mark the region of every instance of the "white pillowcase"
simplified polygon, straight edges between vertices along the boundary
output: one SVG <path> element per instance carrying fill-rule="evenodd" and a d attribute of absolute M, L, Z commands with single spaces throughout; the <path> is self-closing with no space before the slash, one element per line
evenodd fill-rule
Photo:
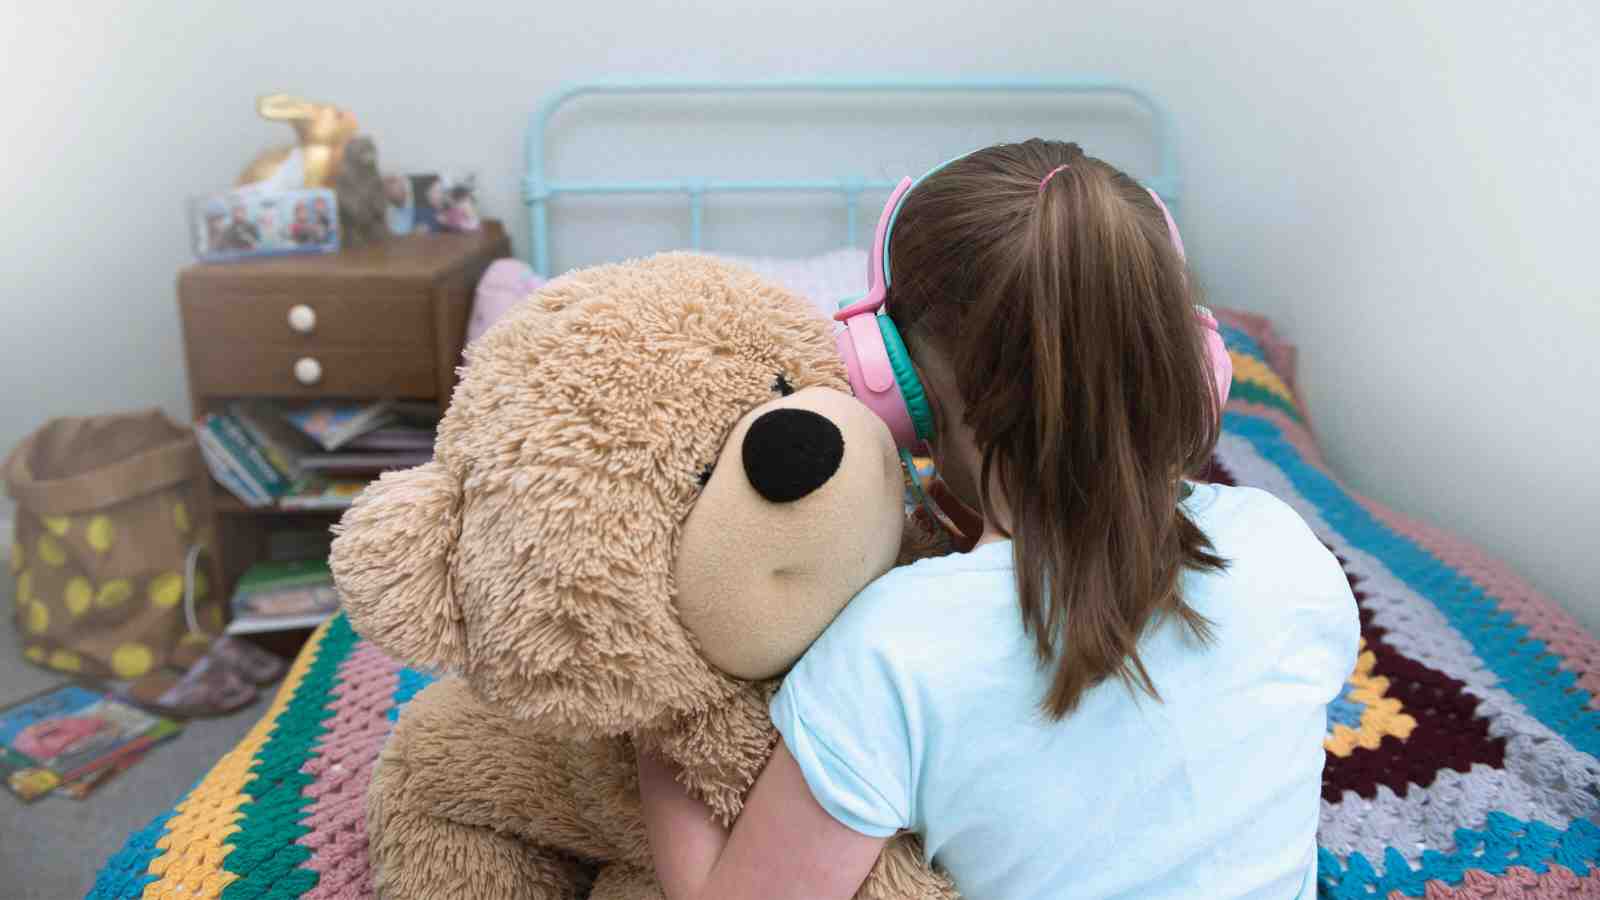
<path fill-rule="evenodd" d="M 724 254 L 709 254 L 715 257 L 746 266 L 765 278 L 781 285 L 809 300 L 821 316 L 830 320 L 841 300 L 863 294 L 866 289 L 866 251 L 858 248 L 843 248 L 807 258 L 747 257 Z M 478 285 L 467 337 L 469 343 L 518 303 L 546 282 L 519 258 L 498 260 L 490 267 Z"/>
<path fill-rule="evenodd" d="M 821 315 L 830 319 L 843 299 L 863 294 L 866 290 L 868 252 L 858 248 L 842 248 L 809 258 L 746 257 L 712 253 L 719 258 L 740 264 L 810 300 Z"/>

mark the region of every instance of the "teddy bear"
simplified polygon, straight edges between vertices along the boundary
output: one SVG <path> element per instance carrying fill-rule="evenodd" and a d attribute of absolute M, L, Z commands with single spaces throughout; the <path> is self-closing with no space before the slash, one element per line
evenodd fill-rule
<path fill-rule="evenodd" d="M 783 674 L 857 591 L 895 564 L 950 549 L 928 517 L 905 516 L 903 472 L 888 428 L 852 396 L 827 323 L 806 301 L 738 266 L 694 253 L 669 254 L 570 273 L 549 283 L 474 341 L 439 431 L 432 462 L 383 476 L 363 493 L 337 526 L 331 561 L 345 611 L 357 632 L 406 663 L 447 674 L 410 700 L 380 756 L 368 793 L 369 853 L 379 896 L 398 898 L 660 898 L 639 804 L 636 753 L 647 749 L 681 767 L 680 782 L 728 825 L 778 740 L 767 708 Z M 857 896 L 877 900 L 956 897 L 952 884 L 926 862 L 916 837 L 904 833 L 890 840 Z"/>

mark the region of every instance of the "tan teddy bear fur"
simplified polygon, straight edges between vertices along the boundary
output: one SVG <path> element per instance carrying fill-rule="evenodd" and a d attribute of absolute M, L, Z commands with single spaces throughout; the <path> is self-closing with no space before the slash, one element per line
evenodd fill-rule
<path fill-rule="evenodd" d="M 938 540 L 914 527 L 902 547 L 899 471 L 886 427 L 852 399 L 826 323 L 804 301 L 739 268 L 691 254 L 667 254 L 644 261 L 580 271 L 550 284 L 476 341 L 440 429 L 433 463 L 385 476 L 365 492 L 339 525 L 331 561 L 348 615 L 358 632 L 408 663 L 451 673 L 412 699 L 383 752 L 369 792 L 368 834 L 378 889 L 386 898 L 476 898 L 659 897 L 639 808 L 635 746 L 648 746 L 682 767 L 682 783 L 728 823 L 778 740 L 766 710 L 777 679 L 855 592 L 897 560 L 933 552 Z M 742 440 L 763 415 L 780 408 L 805 410 L 831 421 L 843 438 L 843 455 L 833 476 L 799 500 L 772 503 L 752 488 L 741 462 Z M 913 837 L 892 839 L 858 896 L 870 898 L 953 898 L 951 884 L 925 865 Z"/>

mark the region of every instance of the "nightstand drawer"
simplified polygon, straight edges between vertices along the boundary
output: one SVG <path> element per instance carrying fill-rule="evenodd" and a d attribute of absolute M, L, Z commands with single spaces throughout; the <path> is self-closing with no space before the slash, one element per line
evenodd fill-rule
<path fill-rule="evenodd" d="M 183 297 L 181 306 L 185 329 L 192 341 L 230 345 L 271 345 L 301 347 L 307 352 L 334 346 L 383 346 L 428 348 L 435 345 L 431 297 L 399 285 L 391 292 L 369 290 L 336 294 L 302 290 L 265 290 L 253 285 L 227 285 Z"/>
<path fill-rule="evenodd" d="M 434 354 L 429 347 L 401 348 L 300 348 L 259 344 L 229 344 L 210 342 L 189 347 L 191 376 L 196 393 L 223 396 L 374 396 L 428 398 L 438 394 Z"/>

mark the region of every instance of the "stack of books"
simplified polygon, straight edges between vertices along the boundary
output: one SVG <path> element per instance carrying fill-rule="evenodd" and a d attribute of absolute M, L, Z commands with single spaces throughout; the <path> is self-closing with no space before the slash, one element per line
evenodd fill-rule
<path fill-rule="evenodd" d="M 338 610 L 339 599 L 326 557 L 318 559 L 281 561 L 267 560 L 252 565 L 239 580 L 231 600 L 231 619 L 226 631 L 235 635 L 309 628 L 319 625 Z"/>
<path fill-rule="evenodd" d="M 264 401 L 230 403 L 224 411 L 208 414 L 193 426 L 211 475 L 241 502 L 252 508 L 276 507 L 295 510 L 346 509 L 373 478 L 384 471 L 414 467 L 431 459 L 438 412 L 430 405 L 414 405 L 385 402 L 365 404 L 321 403 L 284 409 Z"/>

